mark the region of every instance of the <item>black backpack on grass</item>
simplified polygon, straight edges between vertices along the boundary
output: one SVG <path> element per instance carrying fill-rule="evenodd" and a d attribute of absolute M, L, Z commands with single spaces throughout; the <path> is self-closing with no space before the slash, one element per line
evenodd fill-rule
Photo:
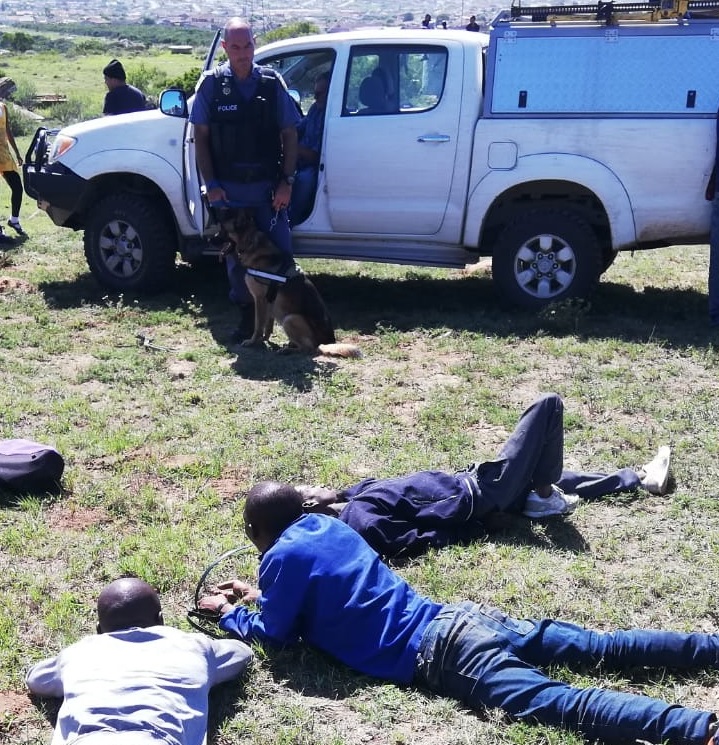
<path fill-rule="evenodd" d="M 60 482 L 64 469 L 64 460 L 58 451 L 49 446 L 25 439 L 0 440 L 0 490 L 19 492 L 59 492 Z"/>

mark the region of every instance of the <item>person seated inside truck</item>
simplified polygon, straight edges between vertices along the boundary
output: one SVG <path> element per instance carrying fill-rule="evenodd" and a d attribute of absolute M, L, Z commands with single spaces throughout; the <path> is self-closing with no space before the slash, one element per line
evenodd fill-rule
<path fill-rule="evenodd" d="M 359 99 L 364 108 L 361 109 L 356 113 L 373 115 L 387 113 L 391 113 L 394 109 L 392 102 L 392 88 L 389 75 L 385 69 L 378 66 L 372 71 L 371 75 L 365 78 L 360 85 L 359 92 Z"/>
<path fill-rule="evenodd" d="M 713 166 L 705 194 L 706 199 L 712 203 L 710 230 L 710 245 L 708 280 L 708 290 L 709 322 L 711 327 L 719 328 L 719 192 L 717 174 L 719 166 L 719 111 L 717 112 L 716 129 L 715 154 Z"/>
<path fill-rule="evenodd" d="M 297 127 L 298 137 L 298 146 L 297 167 L 290 205 L 290 225 L 294 226 L 304 221 L 311 212 L 316 192 L 328 90 L 330 79 L 330 71 L 318 75 L 314 82 L 314 102 L 310 107 L 307 114 Z"/>

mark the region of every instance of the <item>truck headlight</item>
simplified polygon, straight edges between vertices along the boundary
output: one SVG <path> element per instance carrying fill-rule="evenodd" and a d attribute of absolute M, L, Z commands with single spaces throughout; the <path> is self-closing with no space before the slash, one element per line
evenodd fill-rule
<path fill-rule="evenodd" d="M 48 159 L 48 163 L 52 163 L 57 160 L 70 150 L 75 145 L 77 141 L 75 138 L 62 134 L 58 134 L 53 142 Z"/>

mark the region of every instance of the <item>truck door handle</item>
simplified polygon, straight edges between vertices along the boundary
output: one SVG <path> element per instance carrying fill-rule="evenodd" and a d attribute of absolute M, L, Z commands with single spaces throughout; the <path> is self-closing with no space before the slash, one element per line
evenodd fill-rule
<path fill-rule="evenodd" d="M 417 138 L 417 141 L 421 143 L 440 143 L 449 142 L 451 138 L 449 135 L 441 135 L 439 134 L 431 135 L 422 135 Z"/>

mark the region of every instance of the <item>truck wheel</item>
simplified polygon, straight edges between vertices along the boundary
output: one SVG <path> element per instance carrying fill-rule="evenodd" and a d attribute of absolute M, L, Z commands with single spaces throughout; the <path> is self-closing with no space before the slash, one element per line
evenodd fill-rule
<path fill-rule="evenodd" d="M 601 273 L 603 274 L 612 266 L 616 259 L 618 255 L 618 251 L 610 251 L 603 254 L 602 261 L 602 269 Z"/>
<path fill-rule="evenodd" d="M 87 262 L 92 273 L 102 286 L 121 292 L 152 292 L 161 290 L 168 284 L 175 265 L 176 243 L 175 230 L 157 204 L 148 198 L 128 193 L 119 193 L 107 196 L 91 210 L 84 234 L 84 249 Z"/>
<path fill-rule="evenodd" d="M 520 214 L 501 231 L 494 249 L 492 267 L 493 279 L 501 297 L 511 304 L 527 308 L 540 308 L 550 303 L 574 297 L 587 297 L 597 284 L 602 269 L 601 252 L 595 233 L 584 219 L 569 209 L 551 209 L 533 208 Z"/>

